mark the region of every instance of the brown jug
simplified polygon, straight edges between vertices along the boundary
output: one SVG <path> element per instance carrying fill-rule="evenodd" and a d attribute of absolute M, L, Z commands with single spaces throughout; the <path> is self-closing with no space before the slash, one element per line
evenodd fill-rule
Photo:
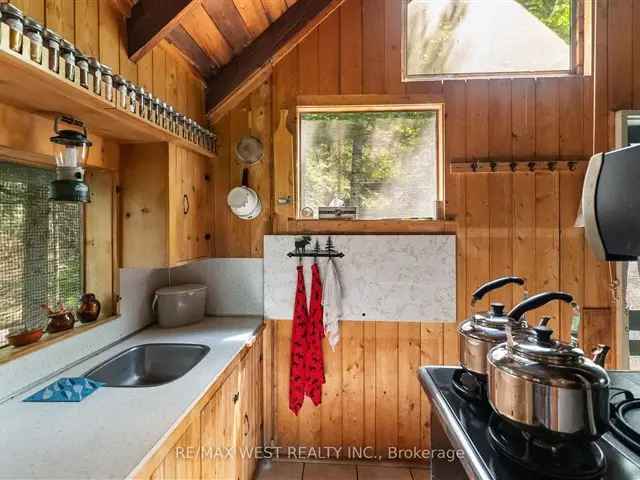
<path fill-rule="evenodd" d="M 89 323 L 94 321 L 98 319 L 101 309 L 101 304 L 96 298 L 95 294 L 91 293 L 87 293 L 82 296 L 80 305 L 77 312 L 77 315 L 81 323 Z"/>

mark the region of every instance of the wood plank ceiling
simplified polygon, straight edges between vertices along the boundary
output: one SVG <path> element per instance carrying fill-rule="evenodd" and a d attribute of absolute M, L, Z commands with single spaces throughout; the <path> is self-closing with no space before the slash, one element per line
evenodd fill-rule
<path fill-rule="evenodd" d="M 205 78 L 209 78 L 239 54 L 290 8 L 298 0 L 202 0 L 194 3 L 169 34 L 167 39 L 184 53 Z"/>

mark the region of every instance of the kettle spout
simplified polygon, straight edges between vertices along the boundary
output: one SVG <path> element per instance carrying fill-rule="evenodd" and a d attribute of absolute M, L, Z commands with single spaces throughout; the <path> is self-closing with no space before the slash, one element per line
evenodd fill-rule
<path fill-rule="evenodd" d="M 600 344 L 592 350 L 592 358 L 593 362 L 600 366 L 604 368 L 607 355 L 610 349 L 610 346 Z"/>

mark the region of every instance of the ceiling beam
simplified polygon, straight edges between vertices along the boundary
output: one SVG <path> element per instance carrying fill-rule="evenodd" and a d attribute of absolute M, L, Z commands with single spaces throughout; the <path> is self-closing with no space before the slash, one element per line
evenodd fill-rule
<path fill-rule="evenodd" d="M 178 25 L 182 17 L 194 6 L 198 4 L 201 0 L 139 0 L 131 10 L 131 16 L 127 20 L 127 52 L 130 59 L 135 62 L 156 46 L 162 40 Z"/>
<path fill-rule="evenodd" d="M 187 60 L 194 66 L 204 80 L 212 77 L 217 71 L 217 66 L 212 59 L 208 57 L 206 53 L 202 49 L 182 26 L 180 24 L 169 33 L 167 40 L 183 53 Z"/>
<path fill-rule="evenodd" d="M 250 86 L 256 85 L 266 77 L 274 66 L 292 50 L 311 32 L 346 0 L 299 0 L 291 7 L 264 32 L 228 64 L 220 69 L 219 73 L 207 81 L 207 106 L 209 117 L 213 123 L 220 118 L 238 102 L 247 92 Z"/>

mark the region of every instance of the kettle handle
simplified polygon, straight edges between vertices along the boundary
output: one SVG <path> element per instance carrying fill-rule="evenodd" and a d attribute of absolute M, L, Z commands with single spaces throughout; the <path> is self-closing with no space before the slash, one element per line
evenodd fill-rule
<path fill-rule="evenodd" d="M 506 276 L 493 280 L 482 285 L 475 291 L 473 292 L 472 296 L 471 305 L 473 305 L 484 297 L 489 292 L 507 285 L 512 284 L 524 285 L 525 281 L 523 278 L 515 276 Z"/>
<path fill-rule="evenodd" d="M 152 313 L 157 313 L 157 309 L 158 295 L 156 294 L 153 299 L 151 307 Z"/>
<path fill-rule="evenodd" d="M 560 300 L 569 303 L 573 303 L 573 297 L 569 294 L 562 292 L 545 292 L 530 297 L 516 305 L 508 314 L 508 317 L 518 321 L 527 311 L 535 309 L 548 303 L 554 300 Z"/>

